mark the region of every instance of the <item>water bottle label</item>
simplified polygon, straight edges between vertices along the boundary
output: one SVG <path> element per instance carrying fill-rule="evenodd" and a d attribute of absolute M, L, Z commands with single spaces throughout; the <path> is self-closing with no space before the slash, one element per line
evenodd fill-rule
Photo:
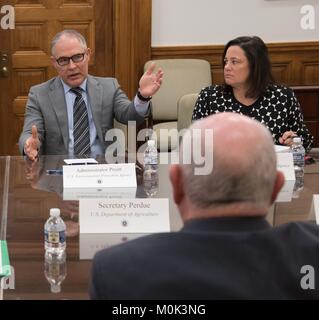
<path fill-rule="evenodd" d="M 301 161 L 301 163 L 304 159 L 304 155 L 301 153 L 294 153 L 293 156 L 294 161 Z"/>
<path fill-rule="evenodd" d="M 144 158 L 144 163 L 145 165 L 150 164 L 158 164 L 158 160 L 157 155 L 149 155 L 149 156 Z"/>
<path fill-rule="evenodd" d="M 50 231 L 52 232 L 45 231 L 45 241 L 52 244 L 64 243 L 65 241 L 65 231 L 59 231 L 61 232 L 54 231 Z"/>
<path fill-rule="evenodd" d="M 66 239 L 65 231 L 61 231 L 59 232 L 60 238 L 60 243 L 64 243 Z"/>

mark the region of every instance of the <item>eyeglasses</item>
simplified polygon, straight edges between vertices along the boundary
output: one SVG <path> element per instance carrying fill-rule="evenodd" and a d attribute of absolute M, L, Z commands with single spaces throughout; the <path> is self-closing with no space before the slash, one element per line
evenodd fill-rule
<path fill-rule="evenodd" d="M 87 52 L 83 53 L 76 54 L 70 57 L 61 57 L 55 60 L 61 66 L 65 66 L 69 64 L 71 59 L 74 63 L 78 63 L 83 61 L 86 53 Z"/>

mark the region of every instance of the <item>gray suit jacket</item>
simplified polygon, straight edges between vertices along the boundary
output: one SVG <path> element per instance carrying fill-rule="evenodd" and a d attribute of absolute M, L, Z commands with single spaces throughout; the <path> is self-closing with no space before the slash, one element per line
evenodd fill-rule
<path fill-rule="evenodd" d="M 49 155 L 53 154 L 57 155 L 68 154 L 68 142 L 69 138 L 68 127 L 68 119 L 64 92 L 62 83 L 58 76 L 46 82 L 35 86 L 33 86 L 30 90 L 26 108 L 23 131 L 20 136 L 19 143 L 20 152 L 23 154 L 23 150 L 26 139 L 31 136 L 31 126 L 36 124 L 41 142 L 42 143 L 40 153 Z M 106 131 L 113 128 L 113 118 L 122 123 L 126 123 L 131 120 L 140 123 L 145 119 L 136 112 L 133 102 L 129 101 L 126 95 L 120 88 L 117 79 L 88 76 L 87 80 L 87 90 L 92 110 L 93 118 L 97 131 L 98 139 L 104 142 L 104 148 L 108 147 L 104 139 Z"/>

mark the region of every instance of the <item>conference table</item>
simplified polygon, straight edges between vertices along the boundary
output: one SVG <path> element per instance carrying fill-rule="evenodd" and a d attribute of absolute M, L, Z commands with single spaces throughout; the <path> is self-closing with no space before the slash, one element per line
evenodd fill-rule
<path fill-rule="evenodd" d="M 7 278 L 7 285 L 0 288 L 0 299 L 8 300 L 23 299 L 89 299 L 88 290 L 92 258 L 97 250 L 130 240 L 145 234 L 112 234 L 96 235 L 98 240 L 95 245 L 94 234 L 90 241 L 91 255 L 83 257 L 81 250 L 87 240 L 79 231 L 79 200 L 66 197 L 63 188 L 63 175 L 48 175 L 46 170 L 55 169 L 62 169 L 64 156 L 42 156 L 37 163 L 33 163 L 20 156 L 5 156 L 0 158 L 0 240 L 6 240 L 13 274 L 10 282 Z M 313 224 L 315 219 L 311 209 L 313 194 L 319 193 L 319 164 L 306 165 L 304 188 L 289 202 L 276 202 L 270 210 L 267 219 L 274 227 L 291 221 L 308 220 Z M 178 231 L 183 224 L 173 200 L 171 187 L 168 174 L 169 164 L 159 164 L 158 171 L 158 181 L 150 188 L 143 183 L 143 174 L 142 167 L 136 163 L 137 188 L 131 194 L 131 198 L 167 198 L 169 202 L 169 215 L 170 231 Z M 49 210 L 54 207 L 61 208 L 61 214 L 66 224 L 66 258 L 54 265 L 45 258 L 44 241 L 44 225 L 49 215 Z M 62 283 L 60 292 L 51 292 L 51 288 L 48 278 L 52 272 L 56 276 L 60 275 Z M 103 163 L 103 159 L 99 159 L 98 163 Z"/>

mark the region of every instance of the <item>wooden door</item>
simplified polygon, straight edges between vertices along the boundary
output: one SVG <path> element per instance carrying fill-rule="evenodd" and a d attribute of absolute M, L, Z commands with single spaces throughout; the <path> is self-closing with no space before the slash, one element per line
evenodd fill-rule
<path fill-rule="evenodd" d="M 7 77 L 0 77 L 0 135 L 0 155 L 13 154 L 18 154 L 18 147 L 17 142 L 23 126 L 25 107 L 30 86 L 46 81 L 55 76 L 56 72 L 50 61 L 50 41 L 56 33 L 64 29 L 75 29 L 84 35 L 87 40 L 88 45 L 93 51 L 89 72 L 94 75 L 101 76 L 116 76 L 124 89 L 131 98 L 138 85 L 138 79 L 142 72 L 145 61 L 150 59 L 151 35 L 150 29 L 151 15 L 151 0 L 10 0 L 0 0 L 0 8 L 4 5 L 14 5 L 15 19 L 15 29 L 0 30 L 0 54 L 5 54 L 7 58 L 5 62 L 8 73 Z"/>

